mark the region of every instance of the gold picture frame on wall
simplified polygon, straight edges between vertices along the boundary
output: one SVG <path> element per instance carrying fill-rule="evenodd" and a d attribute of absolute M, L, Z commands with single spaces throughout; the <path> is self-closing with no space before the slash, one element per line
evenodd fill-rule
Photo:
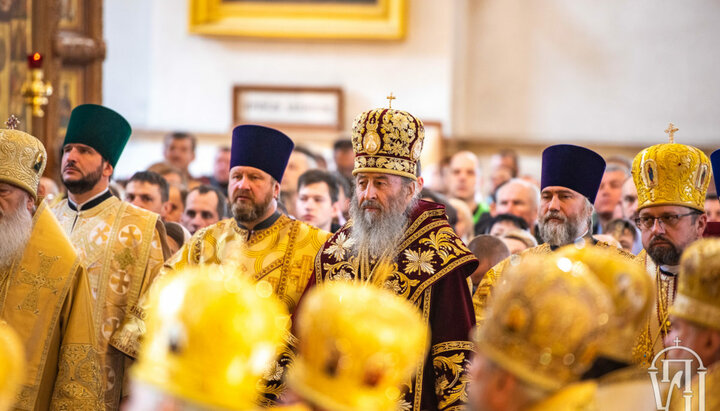
<path fill-rule="evenodd" d="M 189 0 L 189 31 L 196 34 L 207 35 L 294 39 L 393 40 L 404 39 L 406 28 L 407 0 Z"/>

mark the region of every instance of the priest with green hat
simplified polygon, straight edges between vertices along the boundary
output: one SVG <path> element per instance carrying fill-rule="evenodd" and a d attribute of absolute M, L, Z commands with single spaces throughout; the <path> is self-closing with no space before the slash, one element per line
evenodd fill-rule
<path fill-rule="evenodd" d="M 102 105 L 86 104 L 77 107 L 72 111 L 62 149 L 61 176 L 69 197 L 55 205 L 53 211 L 87 268 L 93 302 L 92 319 L 100 352 L 105 364 L 103 378 L 105 409 L 118 409 L 121 400 L 124 365 L 127 359 L 124 353 L 109 345 L 110 338 L 126 316 L 129 307 L 133 306 L 158 273 L 168 255 L 164 227 L 158 215 L 123 202 L 111 194 L 108 188 L 114 169 L 131 134 L 131 126 L 120 114 Z"/>

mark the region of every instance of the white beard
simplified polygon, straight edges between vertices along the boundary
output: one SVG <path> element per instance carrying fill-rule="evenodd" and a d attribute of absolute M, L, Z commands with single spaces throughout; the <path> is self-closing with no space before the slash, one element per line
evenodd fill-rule
<path fill-rule="evenodd" d="M 15 260 L 21 257 L 30 238 L 32 230 L 32 216 L 26 208 L 22 207 L 10 214 L 4 214 L 0 213 L 0 250 L 0 270 L 3 271 L 9 268 Z"/>
<path fill-rule="evenodd" d="M 381 257 L 384 252 L 393 250 L 401 239 L 408 224 L 408 217 L 410 212 L 415 206 L 417 199 L 413 198 L 409 205 L 405 206 L 400 198 L 393 199 L 388 206 L 389 209 L 384 209 L 380 215 L 373 215 L 358 205 L 355 197 L 351 200 L 350 215 L 353 221 L 353 225 L 349 237 L 353 244 L 353 254 L 357 255 L 360 250 L 368 251 L 369 255 L 376 258 Z"/>

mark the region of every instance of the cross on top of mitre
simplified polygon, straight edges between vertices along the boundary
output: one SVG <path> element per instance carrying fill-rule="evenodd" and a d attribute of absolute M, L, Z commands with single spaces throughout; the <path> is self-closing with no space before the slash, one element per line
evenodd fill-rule
<path fill-rule="evenodd" d="M 670 144 L 674 143 L 674 135 L 679 129 L 675 127 L 673 123 L 669 123 L 669 125 L 667 129 L 665 131 L 668 135 Z"/>
<path fill-rule="evenodd" d="M 11 114 L 7 121 L 5 122 L 6 128 L 11 130 L 15 130 L 20 123 L 20 121 L 15 115 Z"/>
<path fill-rule="evenodd" d="M 392 91 L 389 96 L 386 97 L 388 100 L 389 107 L 387 108 L 391 109 L 392 107 L 392 100 L 396 99 L 395 95 L 394 97 Z"/>

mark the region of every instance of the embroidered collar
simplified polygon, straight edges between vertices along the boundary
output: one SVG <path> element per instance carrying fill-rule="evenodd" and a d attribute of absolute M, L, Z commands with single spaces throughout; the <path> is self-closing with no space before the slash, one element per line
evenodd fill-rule
<path fill-rule="evenodd" d="M 107 188 L 106 190 L 102 192 L 93 198 L 86 202 L 78 206 L 68 198 L 68 207 L 74 211 L 85 211 L 91 209 L 96 206 L 100 204 L 109 198 L 113 196 Z"/>
<path fill-rule="evenodd" d="M 244 230 L 251 231 L 256 231 L 268 228 L 272 226 L 278 219 L 282 214 L 276 210 L 271 216 L 254 226 L 253 230 L 250 230 L 241 223 L 235 219 L 238 226 L 239 227 Z"/>

